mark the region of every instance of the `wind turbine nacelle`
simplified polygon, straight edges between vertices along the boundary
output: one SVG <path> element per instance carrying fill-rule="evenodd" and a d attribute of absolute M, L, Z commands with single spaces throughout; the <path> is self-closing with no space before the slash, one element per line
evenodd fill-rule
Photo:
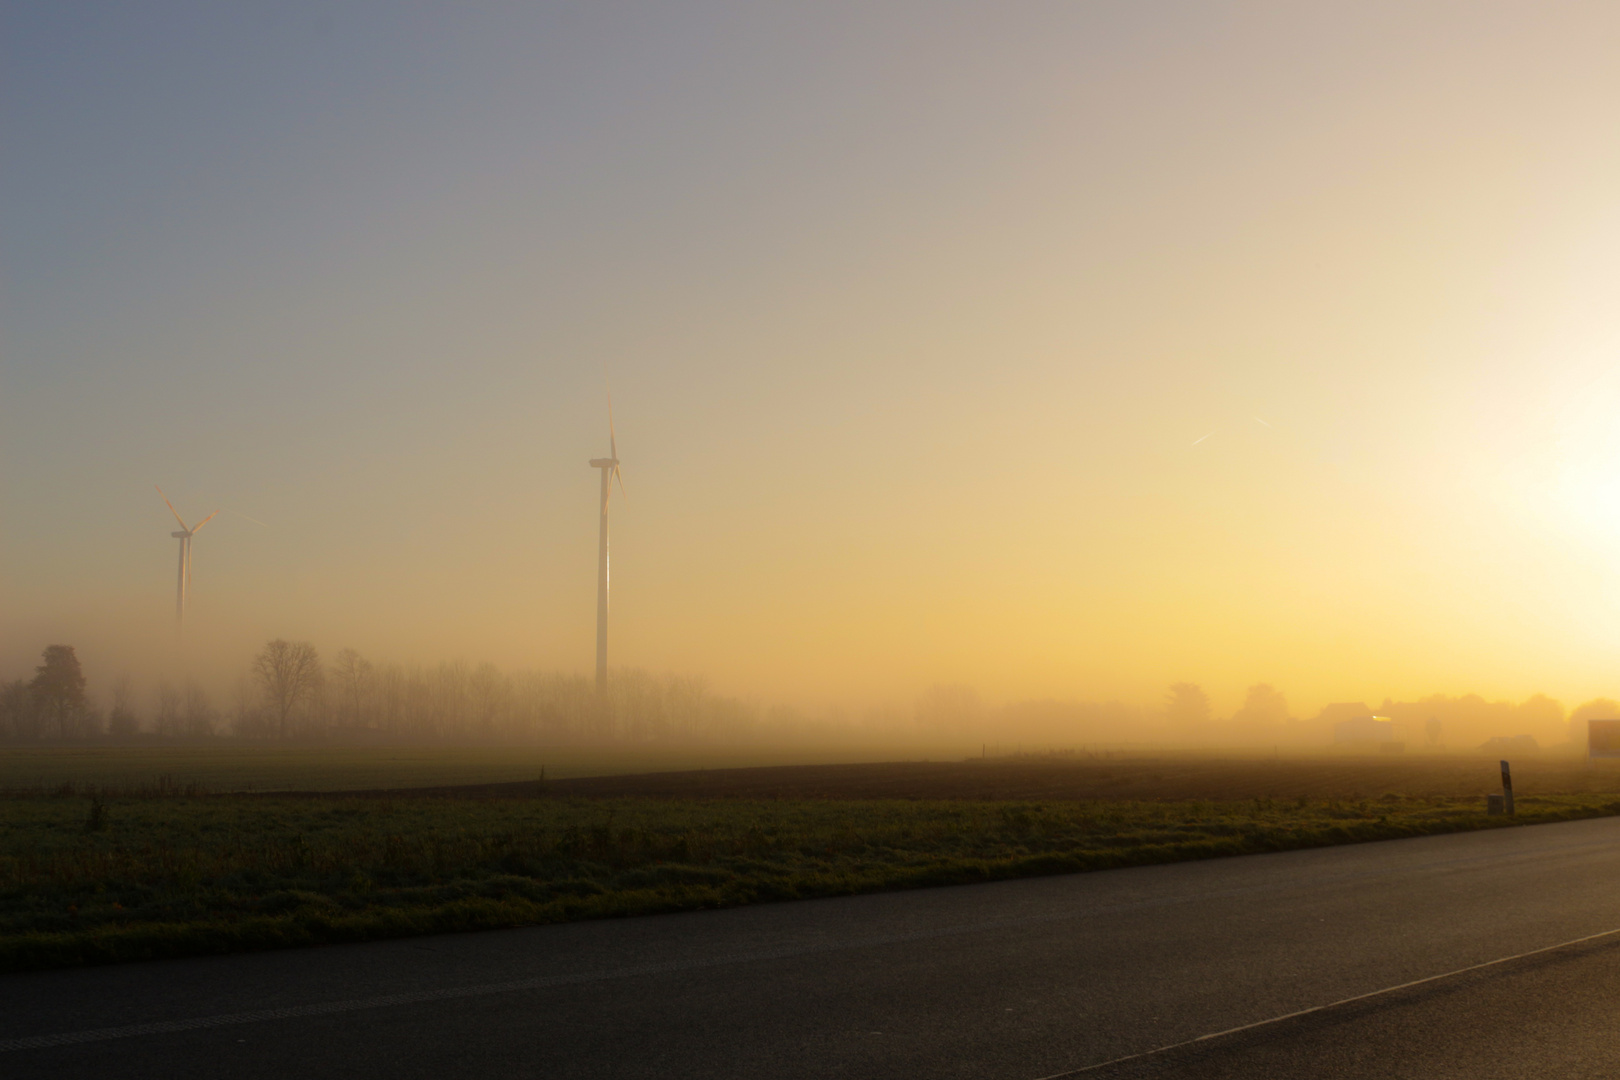
<path fill-rule="evenodd" d="M 600 458 L 590 460 L 589 465 L 594 468 L 611 468 L 619 464 L 618 459 L 614 458 Z"/>
<path fill-rule="evenodd" d="M 171 537 L 176 538 L 183 539 L 191 535 L 187 532 L 177 531 L 171 533 Z"/>

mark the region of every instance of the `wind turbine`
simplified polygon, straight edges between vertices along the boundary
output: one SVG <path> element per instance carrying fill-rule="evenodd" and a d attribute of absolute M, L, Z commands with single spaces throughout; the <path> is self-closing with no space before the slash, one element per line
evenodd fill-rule
<path fill-rule="evenodd" d="M 187 526 L 161 489 L 154 485 L 181 526 L 181 531 L 172 532 L 171 536 L 180 541 L 179 550 L 177 596 L 177 628 L 183 625 L 184 614 L 189 587 L 191 558 L 191 540 L 193 535 L 217 515 L 217 510 L 194 526 Z"/>
<path fill-rule="evenodd" d="M 599 557 L 597 603 L 596 686 L 599 695 L 605 694 L 607 687 L 607 645 L 609 602 L 609 507 L 613 478 L 618 478 L 621 492 L 626 498 L 617 453 L 610 393 L 608 403 L 610 427 L 610 457 L 590 460 L 589 465 L 601 471 L 601 487 L 599 533 Z"/>

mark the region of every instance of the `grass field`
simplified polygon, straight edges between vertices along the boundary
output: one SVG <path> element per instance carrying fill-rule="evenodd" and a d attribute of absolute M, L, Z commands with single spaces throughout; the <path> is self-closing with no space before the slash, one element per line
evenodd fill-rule
<path fill-rule="evenodd" d="M 1475 798 L 1386 795 L 1370 799 L 994 802 L 963 800 L 528 798 L 129 795 L 100 798 L 62 794 L 0 797 L 0 968 L 13 970 L 479 929 L 1059 873 L 1501 826 Z M 1519 822 L 1534 823 L 1620 812 L 1612 794 L 1522 796 Z"/>

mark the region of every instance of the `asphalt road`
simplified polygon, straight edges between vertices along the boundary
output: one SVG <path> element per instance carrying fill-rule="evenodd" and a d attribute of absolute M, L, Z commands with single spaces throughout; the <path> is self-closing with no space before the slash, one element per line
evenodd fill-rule
<path fill-rule="evenodd" d="M 985 885 L 354 946 L 0 977 L 0 1076 L 23 1077 L 390 1077 L 973 1077 L 1035 1080 L 1129 1057 L 1083 1074 L 1089 1077 L 1608 1077 L 1620 1075 L 1620 933 L 1157 1053 L 1197 1037 L 1620 928 L 1620 818 Z"/>

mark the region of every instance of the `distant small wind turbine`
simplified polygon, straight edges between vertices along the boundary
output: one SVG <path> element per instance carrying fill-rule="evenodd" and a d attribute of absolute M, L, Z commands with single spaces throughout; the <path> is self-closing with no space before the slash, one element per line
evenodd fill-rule
<path fill-rule="evenodd" d="M 600 499 L 596 663 L 596 686 L 598 694 L 605 694 L 607 687 L 607 657 L 609 598 L 609 507 L 613 479 L 617 477 L 621 492 L 626 497 L 616 450 L 616 436 L 613 419 L 611 397 L 609 393 L 608 404 L 610 427 L 610 457 L 590 460 L 589 465 L 601 471 L 601 495 Z"/>
<path fill-rule="evenodd" d="M 177 628 L 183 625 L 184 614 L 189 588 L 191 561 L 191 541 L 194 534 L 210 521 L 219 511 L 214 512 L 194 526 L 187 526 L 161 489 L 154 485 L 181 526 L 182 531 L 171 532 L 171 536 L 180 540 L 179 553 L 177 595 Z"/>

